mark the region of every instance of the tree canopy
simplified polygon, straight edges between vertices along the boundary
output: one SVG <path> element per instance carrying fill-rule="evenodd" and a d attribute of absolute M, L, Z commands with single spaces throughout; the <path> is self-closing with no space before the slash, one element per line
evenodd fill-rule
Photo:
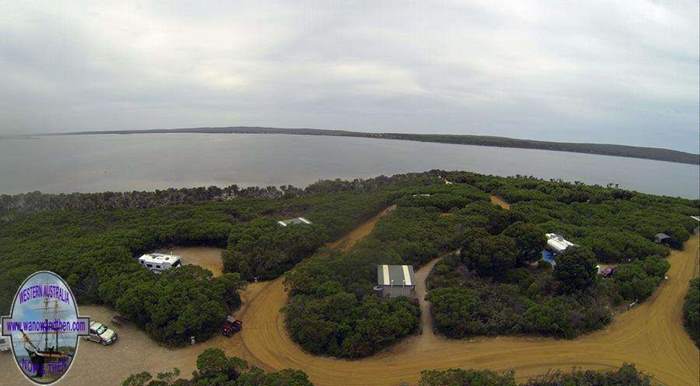
<path fill-rule="evenodd" d="M 689 334 L 699 348 L 700 346 L 700 278 L 696 278 L 690 281 L 688 292 L 685 299 L 683 311 L 684 320 L 684 324 Z"/>
<path fill-rule="evenodd" d="M 284 317 L 291 336 L 308 351 L 343 357 L 362 357 L 378 351 L 419 330 L 419 310 L 413 299 L 379 299 L 373 292 L 377 264 L 412 264 L 416 270 L 437 256 L 463 250 L 438 262 L 429 280 L 437 331 L 454 338 L 482 334 L 540 334 L 569 337 L 604 326 L 612 317 L 610 309 L 624 301 L 645 300 L 664 278 L 669 247 L 654 243 L 654 234 L 666 233 L 672 237 L 671 248 L 680 248 L 697 224 L 689 216 L 699 214 L 700 201 L 649 195 L 620 189 L 519 176 L 505 178 L 464 172 L 431 171 L 368 179 L 320 181 L 303 189 L 287 186 L 279 188 L 197 188 L 148 192 L 45 195 L 37 192 L 1 198 L 0 215 L 0 312 L 7 313 L 17 286 L 32 272 L 45 268 L 65 277 L 80 302 L 105 304 L 126 315 L 156 339 L 170 345 L 186 344 L 193 335 L 201 342 L 217 332 L 225 315 L 241 305 L 238 292 L 250 279 L 269 279 L 285 274 L 291 297 Z M 225 275 L 215 278 L 204 269 L 189 266 L 159 275 L 147 271 L 135 261 L 139 254 L 174 245 L 204 245 L 224 248 Z M 545 232 L 558 232 L 587 252 L 588 258 L 559 256 L 556 269 L 537 263 Z M 348 252 L 331 251 L 322 247 L 393 204 L 397 208 L 379 221 L 371 234 Z M 590 252 L 598 262 L 617 264 L 616 271 L 609 280 L 594 277 Z M 314 225 L 279 227 L 276 220 L 305 216 Z M 512 204 L 509 211 L 489 203 L 489 195 L 496 193 Z"/>
<path fill-rule="evenodd" d="M 122 386 L 313 386 L 306 374 L 299 370 L 288 369 L 267 373 L 256 367 L 249 366 L 247 362 L 237 357 L 229 357 L 221 350 L 217 348 L 210 348 L 205 350 L 198 356 L 196 365 L 197 369 L 190 379 L 178 378 L 181 372 L 177 369 L 158 374 L 155 380 L 149 372 L 133 374 L 122 382 Z"/>
<path fill-rule="evenodd" d="M 515 373 L 511 371 L 501 374 L 488 370 L 470 370 L 458 369 L 436 370 L 426 370 L 421 373 L 419 386 L 470 386 L 474 385 L 485 386 L 558 386 L 565 385 L 588 386 L 649 386 L 653 384 L 651 377 L 637 370 L 634 365 L 624 364 L 619 369 L 604 371 L 580 370 L 575 369 L 571 372 L 551 371 L 546 374 L 530 378 L 520 384 L 515 381 Z"/>
<path fill-rule="evenodd" d="M 507 236 L 501 235 L 492 236 L 488 236 L 467 241 L 461 248 L 461 256 L 468 268 L 476 271 L 480 276 L 490 276 L 503 277 L 510 270 L 516 266 L 517 262 L 518 251 L 515 240 Z"/>
<path fill-rule="evenodd" d="M 556 265 L 553 272 L 553 276 L 558 282 L 563 291 L 569 293 L 586 290 L 593 286 L 596 280 L 597 269 L 596 266 L 596 257 L 589 249 L 582 247 L 570 247 L 556 258 Z"/>

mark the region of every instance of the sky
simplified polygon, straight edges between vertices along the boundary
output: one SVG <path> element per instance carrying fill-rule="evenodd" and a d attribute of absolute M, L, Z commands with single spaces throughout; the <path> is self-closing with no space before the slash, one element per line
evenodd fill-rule
<path fill-rule="evenodd" d="M 670 148 L 700 153 L 699 1 L 528 1 L 277 1 L 87 2 L 0 1 L 0 135 L 89 130 L 142 129 L 213 126 L 303 127 L 382 132 L 480 134 L 559 141 L 613 143 Z"/>

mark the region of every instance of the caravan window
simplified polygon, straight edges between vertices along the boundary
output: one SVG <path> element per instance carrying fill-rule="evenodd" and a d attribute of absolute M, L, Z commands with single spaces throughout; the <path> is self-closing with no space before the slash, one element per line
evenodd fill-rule
<path fill-rule="evenodd" d="M 179 261 L 176 262 L 171 266 L 176 267 L 180 266 L 181 262 Z"/>
<path fill-rule="evenodd" d="M 149 268 L 152 268 L 153 267 L 152 264 L 147 264 L 145 265 Z"/>
<path fill-rule="evenodd" d="M 161 265 L 156 265 L 156 268 L 160 269 L 161 267 Z"/>

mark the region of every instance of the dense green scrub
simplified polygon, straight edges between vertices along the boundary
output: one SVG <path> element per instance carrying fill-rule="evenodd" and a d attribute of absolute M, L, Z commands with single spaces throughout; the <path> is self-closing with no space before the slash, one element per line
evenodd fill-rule
<path fill-rule="evenodd" d="M 433 258 L 458 249 L 462 252 L 439 263 L 429 281 L 437 328 L 446 335 L 456 337 L 477 334 L 528 333 L 569 336 L 600 327 L 609 320 L 609 306 L 643 299 L 651 294 L 668 267 L 663 259 L 669 249 L 652 241 L 657 232 L 670 234 L 673 247 L 681 247 L 695 224 L 688 216 L 698 214 L 698 201 L 646 195 L 617 189 L 521 177 L 504 178 L 464 173 L 431 172 L 349 181 L 322 181 L 305 188 L 205 188 L 148 192 L 59 195 L 32 194 L 5 198 L 0 219 L 0 312 L 7 313 L 17 286 L 31 273 L 42 268 L 54 271 L 66 278 L 81 303 L 104 303 L 129 317 L 156 339 L 172 345 L 185 344 L 192 335 L 201 341 L 216 333 L 225 314 L 239 306 L 238 292 L 245 280 L 274 278 L 296 265 L 286 277 L 292 296 L 286 310 L 286 323 L 292 337 L 310 352 L 353 358 L 369 355 L 419 330 L 419 310 L 416 303 L 404 298 L 381 300 L 372 293 L 378 263 L 408 263 L 418 268 Z M 170 245 L 207 245 L 225 247 L 223 277 L 213 278 L 208 271 L 189 266 L 157 276 L 142 268 L 134 258 L 142 253 Z M 558 232 L 581 247 L 554 270 L 530 265 L 538 258 L 543 232 Z M 345 254 L 321 248 L 393 203 L 398 207 L 378 223 L 371 235 Z M 602 280 L 591 273 L 593 260 L 621 263 L 612 279 Z M 497 193 L 514 204 L 509 212 L 488 204 L 488 194 Z M 314 225 L 277 226 L 275 220 L 304 216 Z"/>
<path fill-rule="evenodd" d="M 414 188 L 400 189 L 395 192 L 396 201 L 404 204 L 379 221 L 373 232 L 348 253 L 325 251 L 302 263 L 286 275 L 287 284 L 291 289 L 291 300 L 286 309 L 286 323 L 293 339 L 312 353 L 354 358 L 369 355 L 418 330 L 420 313 L 416 302 L 403 297 L 389 300 L 378 299 L 371 290 L 376 283 L 376 264 L 410 264 L 421 266 L 433 257 L 453 249 L 461 235 L 459 222 L 454 216 L 445 216 L 439 207 L 447 207 L 447 203 L 456 202 L 460 205 L 471 200 L 478 199 L 485 203 L 489 197 L 472 187 L 461 186 L 434 185 L 425 187 L 422 194 L 431 194 L 431 197 L 417 195 Z M 467 199 L 456 200 L 460 195 Z"/>
<path fill-rule="evenodd" d="M 687 216 L 697 212 L 697 203 L 686 200 L 655 197 L 607 188 L 544 181 L 528 178 L 482 179 L 456 174 L 451 179 L 465 181 L 490 190 L 511 202 L 511 209 L 506 215 L 501 208 L 469 205 L 457 212 L 471 211 L 483 217 L 479 222 L 471 218 L 466 224 L 469 235 L 461 240 L 460 254 L 446 257 L 436 265 L 429 279 L 429 292 L 436 329 L 447 337 L 459 338 L 476 335 L 539 334 L 570 338 L 602 327 L 611 320 L 613 307 L 626 303 L 642 301 L 649 297 L 664 277 L 669 265 L 664 258 L 669 249 L 652 241 L 656 233 L 665 232 L 672 236 L 672 245 L 679 246 L 688 238 L 694 221 Z M 544 233 L 559 233 L 578 245 L 560 255 L 554 268 L 543 262 L 535 263 L 544 243 Z M 597 262 L 618 264 L 612 278 L 604 279 L 597 275 Z"/>
<path fill-rule="evenodd" d="M 527 334 L 550 335 L 570 338 L 602 327 L 611 321 L 612 307 L 646 299 L 662 280 L 669 266 L 665 259 L 669 249 L 652 241 L 656 233 L 665 232 L 672 236 L 674 245 L 679 246 L 688 238 L 694 221 L 687 216 L 697 212 L 697 201 L 649 196 L 617 189 L 524 178 L 502 178 L 462 173 L 437 173 L 416 176 L 413 183 L 389 187 L 398 209 L 379 221 L 373 233 L 347 253 L 327 251 L 308 259 L 287 274 L 287 283 L 291 290 L 291 300 L 286 309 L 286 324 L 293 339 L 312 353 L 354 358 L 369 355 L 418 330 L 419 311 L 416 304 L 406 299 L 379 300 L 371 291 L 376 279 L 376 264 L 412 264 L 417 268 L 436 257 L 447 254 L 429 278 L 430 297 L 436 330 L 449 337 L 458 338 L 472 335 Z M 537 264 L 548 231 L 560 233 L 580 246 L 558 257 L 558 266 L 554 269 L 547 264 Z M 512 191 L 520 194 L 509 211 L 490 204 L 487 195 L 493 192 L 509 198 Z M 619 264 L 613 278 L 603 279 L 597 275 L 597 262 L 614 262 Z M 446 253 L 459 250 L 459 255 Z"/>
<path fill-rule="evenodd" d="M 152 273 L 140 266 L 135 258 L 145 252 L 171 245 L 207 245 L 225 247 L 231 235 L 250 224 L 271 223 L 280 218 L 303 215 L 314 221 L 314 244 L 301 248 L 298 244 L 288 252 L 287 259 L 265 261 L 266 278 L 280 274 L 294 263 L 311 254 L 319 244 L 348 230 L 383 207 L 386 196 L 380 192 L 353 191 L 352 185 L 344 191 L 324 192 L 317 186 L 316 192 L 300 194 L 273 194 L 274 198 L 253 198 L 241 197 L 230 200 L 161 207 L 93 210 L 71 209 L 44 210 L 33 213 L 7 212 L 0 223 L 0 312 L 8 314 L 12 297 L 20 283 L 35 270 L 52 270 L 65 277 L 81 303 L 101 303 L 111 306 L 143 328 L 156 340 L 173 345 L 186 344 L 192 335 L 199 341 L 206 339 L 219 330 L 225 315 L 241 304 L 237 291 L 244 285 L 240 275 L 246 280 L 250 276 L 247 271 L 229 272 L 218 278 L 213 278 L 209 272 L 197 267 L 187 266 L 158 275 Z"/>
<path fill-rule="evenodd" d="M 311 225 L 301 224 L 284 227 L 279 225 L 275 219 L 269 217 L 259 218 L 246 223 L 237 223 L 232 226 L 228 238 L 228 246 L 223 256 L 225 271 L 240 273 L 245 280 L 265 280 L 275 278 L 290 269 L 303 258 L 309 256 L 325 242 L 339 238 L 358 224 L 385 208 L 388 204 L 388 194 L 359 192 L 307 195 L 303 199 L 304 204 L 291 211 L 284 212 L 288 217 L 297 216 L 301 213 L 308 219 L 312 221 Z"/>
<path fill-rule="evenodd" d="M 279 371 L 267 373 L 257 367 L 251 367 L 242 359 L 235 357 L 228 357 L 219 349 L 210 348 L 201 353 L 197 360 L 197 369 L 189 379 L 179 377 L 181 372 L 177 369 L 157 374 L 155 378 L 148 372 L 133 374 L 122 382 L 122 386 L 200 386 L 219 385 L 242 386 L 313 386 L 308 377 L 302 370 L 284 369 Z M 618 369 L 606 371 L 576 370 L 569 372 L 551 371 L 544 375 L 533 377 L 522 383 L 516 383 L 514 371 L 499 373 L 488 370 L 454 369 L 422 371 L 418 386 L 468 386 L 472 385 L 487 386 L 555 386 L 566 385 L 589 386 L 649 386 L 653 384 L 651 377 L 639 371 L 632 364 L 624 364 Z"/>
<path fill-rule="evenodd" d="M 624 364 L 620 369 L 609 371 L 575 370 L 568 373 L 556 371 L 540 376 L 531 378 L 518 385 L 529 386 L 556 386 L 565 385 L 588 386 L 648 386 L 653 384 L 651 378 L 636 369 L 634 365 Z M 446 369 L 448 370 L 427 370 L 422 372 L 419 386 L 465 386 L 469 385 L 490 386 L 516 386 L 515 375 L 512 371 L 502 374 L 487 370 Z"/>
<path fill-rule="evenodd" d="M 700 348 L 700 278 L 696 278 L 690 281 L 688 292 L 685 299 L 683 311 L 685 327 L 691 337 Z"/>
<path fill-rule="evenodd" d="M 644 260 L 649 265 L 653 265 L 661 275 L 655 276 L 641 272 L 644 277 L 641 281 L 616 276 L 612 279 L 596 279 L 595 261 L 574 256 L 570 263 L 559 262 L 554 270 L 547 268 L 516 268 L 509 271 L 503 279 L 481 277 L 465 269 L 458 257 L 446 259 L 437 265 L 431 279 L 434 285 L 429 295 L 436 329 L 448 337 L 459 338 L 476 335 L 535 334 L 572 338 L 582 333 L 598 329 L 611 321 L 610 307 L 618 304 L 628 297 L 635 300 L 642 300 L 634 294 L 629 295 L 624 289 L 631 287 L 633 292 L 638 289 L 647 297 L 662 279 L 668 265 L 665 261 L 656 257 L 649 257 Z M 574 254 L 568 251 L 558 258 L 564 259 Z M 572 266 L 569 273 L 562 272 L 567 265 Z"/>
<path fill-rule="evenodd" d="M 196 370 L 189 379 L 179 378 L 180 373 L 178 369 L 157 374 L 155 378 L 148 372 L 137 373 L 130 376 L 122 382 L 122 386 L 210 386 L 215 385 L 238 386 L 313 386 L 306 374 L 300 370 L 286 369 L 268 373 L 256 367 L 250 367 L 247 362 L 237 357 L 227 357 L 221 349 L 209 348 L 201 353 L 197 359 Z"/>
<path fill-rule="evenodd" d="M 219 328 L 219 322 L 231 308 L 236 308 L 240 301 L 235 291 L 242 285 L 236 273 L 214 279 L 209 272 L 195 267 L 187 267 L 161 275 L 156 275 L 142 268 L 134 257 L 145 251 L 169 244 L 224 245 L 232 221 L 244 212 L 233 206 L 204 205 L 142 210 L 83 211 L 59 210 L 19 216 L 11 221 L 0 223 L 0 308 L 4 313 L 9 311 L 11 299 L 20 284 L 29 273 L 38 270 L 53 270 L 67 280 L 81 303 L 104 303 L 115 308 L 144 328 L 156 339 L 171 344 L 182 344 L 194 335 L 198 340 L 206 339 Z M 251 202 L 249 211 L 257 205 Z"/>

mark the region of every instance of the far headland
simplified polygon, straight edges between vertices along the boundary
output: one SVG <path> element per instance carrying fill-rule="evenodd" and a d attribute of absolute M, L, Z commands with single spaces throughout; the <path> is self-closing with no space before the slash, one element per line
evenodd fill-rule
<path fill-rule="evenodd" d="M 138 130 L 81 131 L 75 132 L 38 134 L 39 136 L 58 135 L 88 135 L 111 134 L 147 134 L 192 133 L 243 134 L 275 134 L 298 135 L 335 136 L 415 141 L 469 145 L 547 150 L 646 159 L 688 164 L 700 165 L 700 155 L 686 152 L 662 148 L 633 146 L 613 144 L 556 142 L 478 135 L 442 134 L 384 133 L 376 133 L 342 130 L 335 130 L 304 128 L 281 128 L 238 126 L 234 127 L 208 127 Z"/>

